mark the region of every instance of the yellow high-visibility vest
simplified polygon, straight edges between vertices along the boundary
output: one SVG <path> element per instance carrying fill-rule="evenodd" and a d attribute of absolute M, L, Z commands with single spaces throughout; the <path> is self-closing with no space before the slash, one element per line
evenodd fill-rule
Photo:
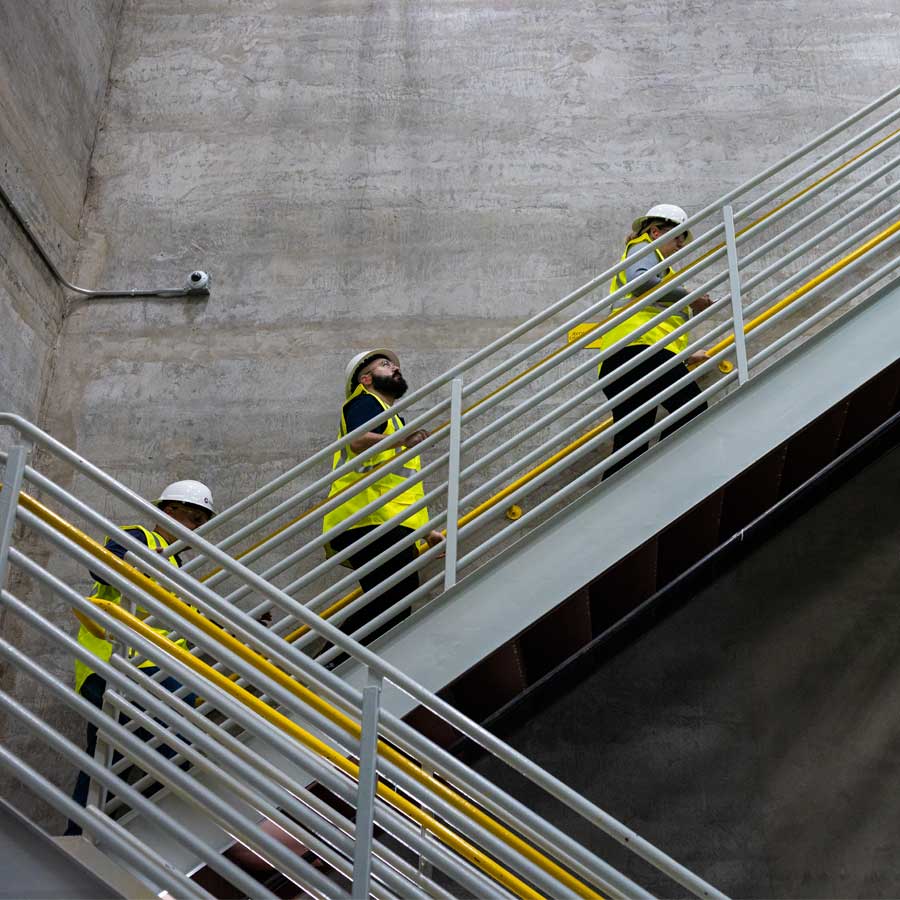
<path fill-rule="evenodd" d="M 658 302 L 636 311 L 624 322 L 602 335 L 599 342 L 601 349 L 606 349 L 630 334 L 635 335 L 628 345 L 640 344 L 649 345 L 664 341 L 665 348 L 679 354 L 690 343 L 687 331 L 674 339 L 668 340 L 669 336 L 676 328 L 680 327 L 691 317 L 690 306 L 672 309 L 669 316 L 648 329 L 641 327 L 664 310 L 671 310 L 671 305 Z M 643 234 L 627 242 L 621 261 L 625 262 L 631 248 L 640 243 L 650 243 L 652 239 L 648 234 Z M 626 285 L 626 273 L 624 269 L 616 273 L 610 284 L 610 293 L 613 293 Z M 624 303 L 619 307 L 611 311 L 610 317 L 617 315 L 628 305 Z M 662 274 L 662 278 L 670 278 L 675 274 L 670 266 Z M 659 261 L 666 259 L 657 247 L 655 253 Z M 629 301 L 633 298 L 630 292 L 622 300 Z"/>
<path fill-rule="evenodd" d="M 95 656 L 104 661 L 108 661 L 112 653 L 112 643 L 96 636 L 82 624 L 78 634 L 78 641 Z M 137 530 L 144 533 L 149 550 L 165 549 L 169 544 L 162 536 L 139 525 L 122 526 L 124 531 Z M 110 601 L 117 604 L 121 604 L 121 593 L 112 586 L 95 582 L 91 596 Z M 94 670 L 84 662 L 75 659 L 75 690 L 79 691 L 84 681 Z M 141 619 L 147 618 L 149 612 L 139 606 L 134 613 Z M 156 632 L 164 636 L 169 634 L 170 628 L 155 628 Z M 175 556 L 169 556 L 167 561 L 178 568 L 179 564 Z M 154 662 L 146 660 L 139 667 L 156 666 Z M 182 638 L 175 643 L 187 649 L 187 642 Z M 137 652 L 129 648 L 129 657 Z"/>
<path fill-rule="evenodd" d="M 378 466 L 388 462 L 403 449 L 398 447 L 391 447 L 362 462 L 359 467 L 350 471 L 334 480 L 329 493 L 329 498 L 343 490 L 346 498 L 342 504 L 325 515 L 323 521 L 323 533 L 334 528 L 347 518 L 381 497 L 388 491 L 403 483 L 409 476 L 400 473 L 386 472 L 372 484 L 358 491 L 353 491 L 352 486 Z M 427 510 L 423 508 L 403 519 L 399 518 L 408 507 L 425 496 L 423 484 L 420 480 L 389 501 L 371 511 L 350 528 L 357 528 L 381 524 L 396 517 L 395 523 L 415 530 L 425 525 L 429 518 Z M 358 396 L 367 393 L 376 399 L 384 411 L 390 408 L 377 394 L 368 391 L 360 383 L 342 407 L 339 435 L 339 439 L 345 437 L 348 432 L 345 416 L 347 405 Z M 333 458 L 333 470 L 358 456 L 345 444 L 342 450 L 336 451 Z M 387 419 L 384 436 L 388 437 L 403 427 L 399 417 L 395 415 Z M 421 469 L 420 457 L 415 456 L 404 463 L 403 468 L 418 473 Z M 326 552 L 333 552 L 330 545 L 326 545 Z"/>

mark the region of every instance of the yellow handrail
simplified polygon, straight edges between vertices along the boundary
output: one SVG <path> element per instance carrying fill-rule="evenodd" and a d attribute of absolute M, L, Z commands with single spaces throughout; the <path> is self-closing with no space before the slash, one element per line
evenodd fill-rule
<path fill-rule="evenodd" d="M 528 483 L 554 464 L 565 457 L 604 430 L 611 426 L 613 420 L 610 418 L 591 429 L 575 441 L 508 485 L 492 497 L 458 519 L 458 527 L 462 527 L 501 502 L 519 488 Z M 363 594 L 361 588 L 356 588 L 320 613 L 321 618 L 329 618 Z M 285 636 L 286 641 L 293 643 L 310 630 L 309 626 L 304 624 Z"/>
<path fill-rule="evenodd" d="M 736 232 L 736 236 L 740 236 L 767 219 L 873 149 L 899 133 L 900 129 L 896 129 L 824 175 Z M 326 497 L 234 557 L 238 560 L 269 542 L 290 527 L 306 518 L 324 505 L 332 497 Z M 471 411 L 561 352 L 565 348 L 559 348 L 527 368 L 463 410 L 464 413 Z M 639 301 L 639 296 L 597 323 L 583 323 L 570 330 L 567 337 L 567 343 L 572 343 L 600 328 L 612 318 Z M 725 246 L 725 242 L 720 242 L 673 274 L 672 278 L 687 272 L 705 259 Z M 341 605 L 329 609 L 331 614 L 349 603 L 354 598 L 342 598 Z M 205 581 L 220 572 L 222 568 L 218 567 L 199 580 Z M 431 434 L 439 432 L 449 425 L 449 420 L 436 427 Z M 728 363 L 722 363 L 723 371 L 730 371 Z M 353 486 L 349 485 L 337 492 L 333 496 Z M 591 349 L 590 343 L 585 349 Z"/>
<path fill-rule="evenodd" d="M 743 333 L 748 334 L 760 325 L 825 281 L 837 274 L 861 256 L 881 243 L 900 229 L 900 219 L 893 224 L 832 265 L 759 315 L 744 324 Z M 735 337 L 733 333 L 705 351 L 709 357 L 734 344 Z M 724 359 L 719 365 L 720 370 L 727 373 L 733 369 L 733 363 Z"/>
<path fill-rule="evenodd" d="M 140 571 L 124 561 L 26 493 L 20 492 L 20 502 L 25 508 L 136 586 L 144 590 L 168 608 L 274 681 L 356 739 L 361 737 L 360 725 L 276 666 Z M 408 775 L 582 897 L 596 900 L 601 896 L 440 780 L 428 774 L 389 744 L 378 739 L 378 752 Z M 122 620 L 133 621 L 138 632 L 197 671 L 209 672 L 208 678 L 291 735 L 317 746 L 320 742 L 221 673 L 215 670 L 129 614 L 117 604 L 95 598 L 88 598 Z M 389 789 L 379 786 L 379 794 L 437 836 L 458 852 L 519 896 L 537 899 L 540 895 L 441 824 Z M 323 755 L 346 771 L 351 772 L 329 756 L 335 752 L 323 744 L 328 753 Z M 356 770 L 353 764 L 338 755 L 339 760 Z"/>

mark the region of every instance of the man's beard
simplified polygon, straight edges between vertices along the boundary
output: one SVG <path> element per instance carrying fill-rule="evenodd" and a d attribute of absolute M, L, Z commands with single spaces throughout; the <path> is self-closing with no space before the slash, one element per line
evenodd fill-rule
<path fill-rule="evenodd" d="M 398 371 L 394 376 L 386 376 L 372 375 L 372 387 L 378 392 L 390 397 L 395 400 L 403 396 L 406 392 L 408 388 L 407 382 Z"/>

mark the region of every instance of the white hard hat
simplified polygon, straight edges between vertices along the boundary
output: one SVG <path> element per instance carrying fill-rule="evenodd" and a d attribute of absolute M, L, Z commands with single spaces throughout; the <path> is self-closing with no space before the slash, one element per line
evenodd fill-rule
<path fill-rule="evenodd" d="M 663 203 L 652 206 L 646 213 L 633 221 L 632 230 L 634 234 L 639 234 L 650 220 L 661 219 L 670 222 L 674 225 L 681 225 L 687 220 L 688 216 L 684 209 L 676 205 Z M 692 235 L 689 230 L 685 235 L 688 241 L 692 240 Z"/>
<path fill-rule="evenodd" d="M 394 352 L 386 349 L 373 349 L 355 355 L 348 364 L 345 371 L 345 397 L 349 398 L 357 386 L 357 375 L 360 369 L 371 360 L 378 358 L 385 358 L 395 365 L 399 367 L 399 358 Z"/>
<path fill-rule="evenodd" d="M 159 498 L 154 503 L 158 506 L 167 501 L 176 501 L 190 504 L 207 510 L 211 515 L 215 515 L 211 491 L 207 486 L 197 480 L 181 480 L 170 484 L 165 488 Z"/>

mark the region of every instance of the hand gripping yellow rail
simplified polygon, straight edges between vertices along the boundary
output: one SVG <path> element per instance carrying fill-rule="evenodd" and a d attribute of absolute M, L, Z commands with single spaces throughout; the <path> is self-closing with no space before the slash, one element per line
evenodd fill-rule
<path fill-rule="evenodd" d="M 26 493 L 20 492 L 20 504 L 40 519 L 197 628 L 267 676 L 357 740 L 361 738 L 361 726 L 348 716 L 171 593 Z M 357 765 L 225 676 L 155 631 L 117 604 L 97 598 L 89 598 L 93 603 L 236 699 L 263 718 L 352 777 L 358 779 Z M 377 752 L 408 775 L 580 896 L 590 900 L 603 900 L 599 894 L 442 781 L 426 773 L 406 756 L 379 738 Z M 542 896 L 517 876 L 501 866 L 464 838 L 384 784 L 378 784 L 376 790 L 379 796 L 523 900 L 538 900 Z M 105 633 L 99 624 L 79 615 L 92 631 Z"/>

